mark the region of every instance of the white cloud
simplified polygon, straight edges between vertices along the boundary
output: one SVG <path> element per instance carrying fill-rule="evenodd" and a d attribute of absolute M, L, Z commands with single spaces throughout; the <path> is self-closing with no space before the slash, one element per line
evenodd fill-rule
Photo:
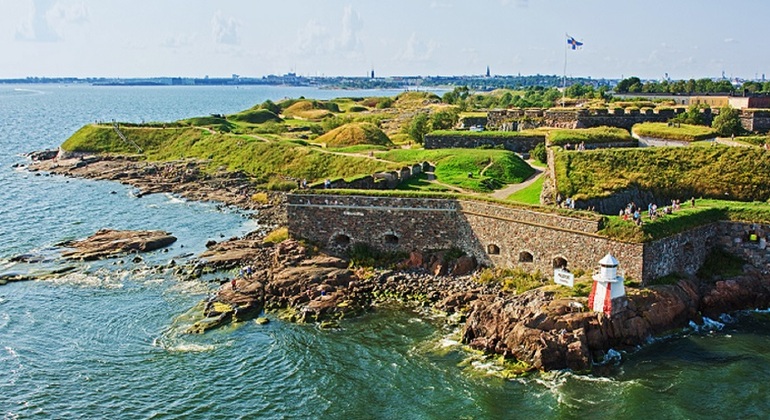
<path fill-rule="evenodd" d="M 51 25 L 49 20 L 48 13 L 55 5 L 53 0 L 33 0 L 30 16 L 18 25 L 15 34 L 15 39 L 23 41 L 46 42 L 54 42 L 58 41 L 62 38 Z"/>
<path fill-rule="evenodd" d="M 169 34 L 162 40 L 161 45 L 163 47 L 175 49 L 189 46 L 194 44 L 194 37 L 190 35 L 182 34 Z"/>
<path fill-rule="evenodd" d="M 426 42 L 424 42 L 418 39 L 416 33 L 412 33 L 404 49 L 397 57 L 397 59 L 412 62 L 422 62 L 430 60 L 435 50 L 439 47 L 439 43 L 432 39 Z"/>
<path fill-rule="evenodd" d="M 47 14 L 50 20 L 57 20 L 64 23 L 81 25 L 90 22 L 90 13 L 88 8 L 82 1 L 68 6 L 58 3 L 54 6 L 48 14 Z"/>
<path fill-rule="evenodd" d="M 241 24 L 238 20 L 231 16 L 227 17 L 223 16 L 222 11 L 217 11 L 217 12 L 212 19 L 212 32 L 215 42 L 220 44 L 235 45 L 240 45 L 240 36 L 239 32 Z"/>
<path fill-rule="evenodd" d="M 732 38 L 726 38 L 725 40 L 724 38 L 724 43 L 731 44 L 735 44 L 739 42 L 736 39 Z"/>
<path fill-rule="evenodd" d="M 363 22 L 361 19 L 359 14 L 350 6 L 346 6 L 343 13 L 342 26 L 342 31 L 335 43 L 337 49 L 345 51 L 355 51 L 360 49 L 361 45 L 360 32 L 363 27 Z"/>
<path fill-rule="evenodd" d="M 362 17 L 350 6 L 346 6 L 343 11 L 339 32 L 334 31 L 315 20 L 308 21 L 297 33 L 296 49 L 299 53 L 306 54 L 327 55 L 332 54 L 345 56 L 349 58 L 363 52 L 363 43 L 361 37 L 361 32 L 364 27 Z"/>

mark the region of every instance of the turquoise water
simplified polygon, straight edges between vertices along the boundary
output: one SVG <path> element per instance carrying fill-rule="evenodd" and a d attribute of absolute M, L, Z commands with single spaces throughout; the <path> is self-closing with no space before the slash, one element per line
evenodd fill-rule
<path fill-rule="evenodd" d="M 164 229 L 180 237 L 167 253 L 150 253 L 141 264 L 120 260 L 79 265 L 76 271 L 55 280 L 15 283 L 0 287 L 0 414 L 5 418 L 228 418 L 557 418 L 614 417 L 699 418 L 705 417 L 764 418 L 770 413 L 770 315 L 763 312 L 744 313 L 711 328 L 682 332 L 625 356 L 622 365 L 609 367 L 605 376 L 582 376 L 563 371 L 508 381 L 495 376 L 496 364 L 461 349 L 443 319 L 407 308 L 383 308 L 362 318 L 345 321 L 339 330 L 320 330 L 311 325 L 295 325 L 275 319 L 266 326 L 244 323 L 196 337 L 180 333 L 190 322 L 189 311 L 211 291 L 210 283 L 177 279 L 170 270 L 151 268 L 173 259 L 180 262 L 203 250 L 206 240 L 239 235 L 256 227 L 238 212 L 163 195 L 134 198 L 128 188 L 115 183 L 37 176 L 11 167 L 25 151 L 54 147 L 80 126 L 94 120 L 159 121 L 245 109 L 268 98 L 354 96 L 374 94 L 294 88 L 170 87 L 0 86 L 0 265 L 0 271 L 28 269 L 8 262 L 11 256 L 32 251 L 47 254 L 61 240 L 87 236 L 99 228 Z"/>

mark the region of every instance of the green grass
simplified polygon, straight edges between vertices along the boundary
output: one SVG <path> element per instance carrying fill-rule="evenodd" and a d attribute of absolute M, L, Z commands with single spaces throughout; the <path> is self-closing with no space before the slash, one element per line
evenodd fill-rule
<path fill-rule="evenodd" d="M 390 149 L 389 147 L 369 144 L 362 144 L 364 145 L 359 145 L 343 147 L 336 148 L 330 147 L 327 149 L 330 151 L 342 153 L 353 153 L 364 154 L 370 151 L 378 151 L 376 152 L 386 151 Z"/>
<path fill-rule="evenodd" d="M 558 189 L 563 195 L 579 199 L 603 197 L 631 188 L 649 191 L 659 196 L 688 198 L 692 196 L 721 199 L 734 199 L 740 201 L 767 201 L 770 197 L 770 153 L 758 148 L 716 147 L 676 148 L 659 147 L 634 149 L 596 150 L 578 153 L 555 151 L 555 169 Z"/>
<path fill-rule="evenodd" d="M 542 176 L 530 185 L 512 194 L 506 198 L 507 201 L 511 201 L 524 203 L 536 205 L 540 203 L 540 195 L 542 191 L 545 176 Z"/>
<path fill-rule="evenodd" d="M 709 127 L 686 124 L 681 124 L 678 126 L 670 126 L 666 123 L 641 123 L 633 126 L 632 132 L 640 136 L 689 142 L 713 138 L 717 136 L 716 132 Z"/>
<path fill-rule="evenodd" d="M 265 109 L 254 108 L 228 116 L 228 119 L 232 121 L 256 124 L 262 124 L 269 121 L 278 122 L 282 122 L 283 120 L 271 111 Z"/>
<path fill-rule="evenodd" d="M 578 129 L 562 130 L 564 129 L 551 130 L 548 137 L 550 144 L 555 145 L 578 144 L 582 142 L 589 144 L 594 143 L 612 143 L 633 142 L 635 141 L 628 131 L 620 128 L 608 127 L 595 127 L 597 128 Z"/>
<path fill-rule="evenodd" d="M 662 216 L 652 222 L 645 211 L 642 215 L 644 223 L 641 227 L 635 225 L 631 220 L 625 221 L 618 216 L 607 217 L 603 230 L 598 234 L 630 242 L 645 242 L 670 236 L 700 226 L 722 220 L 759 223 L 770 223 L 770 204 L 755 202 L 751 203 L 719 200 L 703 200 L 697 199 L 695 208 L 691 206 L 689 202 L 682 202 L 681 209 L 670 214 Z M 662 213 L 661 208 L 657 212 Z"/>
<path fill-rule="evenodd" d="M 392 146 L 392 143 L 384 132 L 371 123 L 363 122 L 346 124 L 331 131 L 317 138 L 316 141 L 320 143 L 326 143 L 328 147 L 339 147 L 354 146 L 364 144 L 369 145 Z"/>
<path fill-rule="evenodd" d="M 423 173 L 419 175 L 401 183 L 398 187 L 399 190 L 414 191 L 444 192 L 452 192 L 453 190 L 443 185 L 431 182 L 427 180 L 427 175 Z"/>
<path fill-rule="evenodd" d="M 535 172 L 531 167 L 512 152 L 501 150 L 477 149 L 449 149 L 431 150 L 413 149 L 409 150 L 400 149 L 378 154 L 378 157 L 387 160 L 412 164 L 427 161 L 436 164 L 435 174 L 439 182 L 459 187 L 470 191 L 481 192 L 490 192 L 506 184 L 522 182 Z M 481 173 L 488 165 L 489 167 L 482 176 Z"/>
<path fill-rule="evenodd" d="M 189 158 L 206 159 L 210 160 L 210 168 L 225 167 L 229 170 L 241 170 L 257 179 L 266 180 L 277 175 L 305 178 L 309 181 L 333 177 L 347 177 L 387 170 L 397 169 L 403 165 L 389 164 L 364 157 L 352 157 L 327 153 L 289 141 L 279 141 L 265 142 L 245 136 L 238 136 L 226 134 L 213 134 L 197 128 L 171 129 L 137 128 L 122 128 L 124 134 L 139 144 L 144 150 L 144 155 L 148 160 L 161 161 Z M 136 149 L 121 140 L 110 126 L 89 126 L 82 128 L 62 145 L 65 150 L 72 151 L 98 153 L 136 153 Z"/>

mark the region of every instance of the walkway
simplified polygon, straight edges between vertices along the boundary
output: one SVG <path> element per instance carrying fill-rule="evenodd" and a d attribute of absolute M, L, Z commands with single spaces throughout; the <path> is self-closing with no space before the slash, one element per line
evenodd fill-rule
<path fill-rule="evenodd" d="M 512 194 L 516 192 L 529 186 L 542 176 L 544 170 L 534 167 L 532 168 L 535 169 L 535 173 L 526 180 L 520 183 L 516 184 L 512 184 L 502 189 L 494 191 L 491 196 L 497 199 L 504 200 Z"/>

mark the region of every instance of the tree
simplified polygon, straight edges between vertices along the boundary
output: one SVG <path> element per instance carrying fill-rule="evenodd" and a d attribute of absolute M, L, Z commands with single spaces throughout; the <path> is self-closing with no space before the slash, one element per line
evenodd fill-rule
<path fill-rule="evenodd" d="M 630 77 L 619 81 L 614 90 L 619 93 L 624 93 L 631 92 L 630 87 L 634 85 L 638 85 L 638 89 L 641 90 L 641 86 L 642 84 L 640 78 L 633 76 L 635 77 Z"/>
<path fill-rule="evenodd" d="M 451 108 L 447 109 L 444 109 L 436 112 L 431 115 L 430 122 L 431 129 L 434 130 L 451 129 L 456 125 L 459 118 L 459 114 L 456 108 Z"/>
<path fill-rule="evenodd" d="M 719 135 L 724 137 L 739 134 L 742 130 L 742 128 L 739 111 L 729 106 L 721 107 L 719 113 L 714 119 L 711 125 Z"/>
<path fill-rule="evenodd" d="M 688 124 L 699 125 L 703 125 L 705 124 L 701 109 L 698 104 L 691 104 L 686 112 L 679 114 L 671 120 L 678 122 Z"/>
<path fill-rule="evenodd" d="M 408 126 L 407 133 L 418 143 L 422 144 L 424 139 L 424 135 L 428 132 L 428 116 L 424 113 L 418 113 L 412 120 Z"/>

